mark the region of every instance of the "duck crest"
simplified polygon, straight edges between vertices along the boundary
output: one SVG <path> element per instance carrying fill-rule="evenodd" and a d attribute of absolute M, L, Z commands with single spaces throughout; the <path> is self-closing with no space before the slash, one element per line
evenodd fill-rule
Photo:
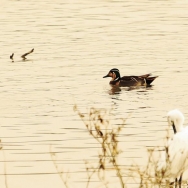
<path fill-rule="evenodd" d="M 109 84 L 111 85 L 115 85 L 121 87 L 139 86 L 150 86 L 150 84 L 154 81 L 157 76 L 155 77 L 151 77 L 151 74 L 147 74 L 139 76 L 125 76 L 121 77 L 120 75 L 120 71 L 116 68 L 114 68 L 110 70 L 107 75 L 102 78 L 111 77 L 112 79 Z"/>

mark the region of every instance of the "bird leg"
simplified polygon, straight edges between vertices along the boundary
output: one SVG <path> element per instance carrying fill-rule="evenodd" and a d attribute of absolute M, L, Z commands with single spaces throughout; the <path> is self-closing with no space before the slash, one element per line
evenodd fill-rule
<path fill-rule="evenodd" d="M 180 176 L 180 178 L 178 182 L 179 184 L 179 188 L 181 188 L 182 180 L 183 172 Z"/>
<path fill-rule="evenodd" d="M 177 184 L 178 180 L 176 177 L 175 182 L 175 188 L 177 188 Z"/>
<path fill-rule="evenodd" d="M 169 186 L 170 184 L 170 188 L 173 186 L 173 187 L 177 188 L 177 180 L 178 182 L 177 177 L 174 182 L 170 182 Z"/>

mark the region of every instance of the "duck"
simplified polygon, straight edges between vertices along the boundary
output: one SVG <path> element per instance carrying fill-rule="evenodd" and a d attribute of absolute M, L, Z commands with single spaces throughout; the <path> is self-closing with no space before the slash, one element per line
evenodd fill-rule
<path fill-rule="evenodd" d="M 147 86 L 147 87 L 151 86 L 151 84 L 158 76 L 151 77 L 151 74 L 147 74 L 138 76 L 125 76 L 121 77 L 120 75 L 120 71 L 116 68 L 114 68 L 110 70 L 107 75 L 102 78 L 111 77 L 112 77 L 112 79 L 109 83 L 110 85 L 115 86 L 123 87 L 140 86 Z"/>

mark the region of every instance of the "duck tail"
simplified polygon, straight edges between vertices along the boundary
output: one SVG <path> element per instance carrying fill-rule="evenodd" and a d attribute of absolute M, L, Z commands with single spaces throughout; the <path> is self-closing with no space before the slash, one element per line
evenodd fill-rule
<path fill-rule="evenodd" d="M 151 76 L 150 72 L 149 74 L 147 74 L 139 76 L 140 77 L 145 78 L 149 78 L 147 77 Z"/>
<path fill-rule="evenodd" d="M 159 76 L 154 76 L 156 77 L 147 77 L 146 80 L 147 85 L 149 85 Z"/>

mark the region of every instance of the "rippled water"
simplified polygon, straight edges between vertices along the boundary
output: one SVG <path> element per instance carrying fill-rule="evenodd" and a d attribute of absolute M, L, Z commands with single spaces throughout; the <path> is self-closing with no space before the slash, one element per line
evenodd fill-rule
<path fill-rule="evenodd" d="M 37 188 L 42 187 L 49 188 L 54 187 L 59 188 L 64 186 L 51 159 L 50 152 L 55 152 L 59 170 L 70 171 L 70 180 L 72 187 L 85 187 L 87 178 L 85 171 L 84 160 L 96 161 L 99 150 L 97 143 L 87 132 L 84 125 L 73 109 L 75 103 L 83 113 L 91 107 L 104 108 L 110 109 L 113 104 L 114 112 L 113 121 L 116 126 L 118 118 L 125 118 L 128 114 L 132 113 L 120 137 L 120 146 L 123 152 L 120 161 L 121 165 L 129 165 L 133 162 L 141 164 L 146 155 L 146 148 L 155 146 L 162 145 L 167 125 L 165 116 L 168 111 L 174 108 L 178 108 L 184 112 L 185 116 L 188 116 L 187 100 L 188 58 L 187 52 L 188 48 L 187 38 L 188 28 L 188 1 L 168 1 L 164 0 L 158 1 L 129 1 L 97 0 L 93 1 L 79 0 L 72 1 L 48 0 L 30 1 L 2 0 L 0 8 L 0 40 L 1 46 L 0 57 L 1 67 L 0 71 L 1 79 L 0 86 L 1 90 L 0 123 L 0 136 L 3 148 L 0 153 L 0 181 L 1 187 L 6 187 L 5 174 L 8 187 L 16 187 L 23 188 L 27 186 Z M 130 90 L 124 88 L 114 93 L 109 85 L 109 79 L 102 78 L 113 67 L 119 68 L 121 75 L 136 75 L 149 73 L 160 76 L 153 83 L 153 87 Z M 35 49 L 34 53 L 30 54 L 25 62 L 19 56 L 33 48 Z M 14 51 L 15 57 L 13 62 L 8 58 Z M 138 187 L 135 182 L 128 187 Z M 93 182 L 96 187 L 97 182 Z"/>

